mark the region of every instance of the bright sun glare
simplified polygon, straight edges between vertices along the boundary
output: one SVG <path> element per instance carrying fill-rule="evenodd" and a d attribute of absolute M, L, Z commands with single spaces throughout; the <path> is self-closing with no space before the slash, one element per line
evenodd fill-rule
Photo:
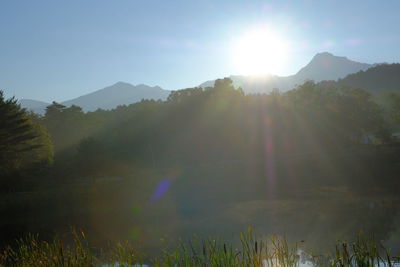
<path fill-rule="evenodd" d="M 233 58 L 236 69 L 242 74 L 251 75 L 255 75 L 271 73 L 275 74 L 281 70 L 286 60 L 288 51 L 286 42 L 278 34 L 266 29 L 257 29 L 249 32 L 239 39 L 235 41 L 233 49 Z"/>

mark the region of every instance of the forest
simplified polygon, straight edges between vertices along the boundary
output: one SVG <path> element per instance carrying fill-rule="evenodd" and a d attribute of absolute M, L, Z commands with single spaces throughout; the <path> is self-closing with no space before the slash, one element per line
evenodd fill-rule
<path fill-rule="evenodd" d="M 400 94 L 389 92 L 384 99 L 357 87 L 347 87 L 336 84 L 308 81 L 287 92 L 274 91 L 264 94 L 244 94 L 241 88 L 235 88 L 229 78 L 216 80 L 214 87 L 173 90 L 166 101 L 147 100 L 109 110 L 99 110 L 84 113 L 79 106 L 66 107 L 56 102 L 47 107 L 45 115 L 41 116 L 21 108 L 14 98 L 7 99 L 0 93 L 0 137 L 1 207 L 0 237 L 2 247 L 29 233 L 38 233 L 40 237 L 50 240 L 55 236 L 64 236 L 73 227 L 84 230 L 91 242 L 101 247 L 110 242 L 130 239 L 150 254 L 160 248 L 160 239 L 171 241 L 181 237 L 216 235 L 229 238 L 249 226 L 264 234 L 283 234 L 290 240 L 306 240 L 306 245 L 314 250 L 329 248 L 332 241 L 355 237 L 360 230 L 372 234 L 390 247 L 396 248 L 400 235 L 398 207 L 400 203 L 398 195 L 400 166 L 400 144 L 398 138 L 400 126 Z"/>

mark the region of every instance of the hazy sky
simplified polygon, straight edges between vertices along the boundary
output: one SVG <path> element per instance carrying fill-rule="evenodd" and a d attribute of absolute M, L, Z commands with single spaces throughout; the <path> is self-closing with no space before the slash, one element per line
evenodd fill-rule
<path fill-rule="evenodd" d="M 292 74 L 307 63 L 317 52 L 327 51 L 359 61 L 368 63 L 400 61 L 400 0 L 329 1 L 292 1 L 208 0 L 157 1 L 111 0 L 105 1 L 73 0 L 57 1 L 25 0 L 0 0 L 0 89 L 5 91 L 6 95 L 48 101 L 54 100 L 63 101 L 104 87 L 121 80 L 135 84 L 158 85 L 166 89 L 178 89 L 195 86 L 207 80 L 240 73 L 232 62 L 232 45 L 250 30 L 258 25 L 266 25 L 287 42 L 288 61 L 274 74 L 287 75 Z"/>

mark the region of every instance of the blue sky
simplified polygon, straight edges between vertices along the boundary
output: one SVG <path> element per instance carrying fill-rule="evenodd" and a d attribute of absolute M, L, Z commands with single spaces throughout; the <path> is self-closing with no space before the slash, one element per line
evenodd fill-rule
<path fill-rule="evenodd" d="M 0 89 L 5 91 L 6 95 L 48 101 L 63 101 L 104 87 L 121 80 L 135 84 L 158 85 L 166 89 L 178 89 L 195 86 L 207 80 L 240 73 L 232 63 L 232 53 L 230 47 L 255 25 L 268 25 L 289 44 L 288 59 L 284 67 L 274 73 L 281 75 L 293 74 L 318 52 L 327 51 L 359 61 L 368 63 L 400 61 L 400 1 L 365 0 L 361 1 L 283 1 L 217 0 L 199 1 L 185 0 L 152 1 L 116 0 L 112 1 L 68 0 L 63 1 L 43 0 L 1 0 L 0 5 Z"/>

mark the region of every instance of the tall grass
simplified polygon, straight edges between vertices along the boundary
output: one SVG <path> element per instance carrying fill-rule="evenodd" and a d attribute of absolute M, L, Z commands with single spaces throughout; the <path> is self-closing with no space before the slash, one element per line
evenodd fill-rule
<path fill-rule="evenodd" d="M 93 250 L 88 247 L 84 233 L 73 230 L 72 233 L 73 241 L 73 245 L 67 245 L 61 240 L 56 238 L 52 242 L 40 241 L 37 236 L 30 235 L 23 239 L 18 240 L 16 247 L 7 247 L 0 256 L 0 266 L 16 266 L 21 267 L 44 266 L 93 266 L 96 261 L 96 258 L 93 253 Z"/>
<path fill-rule="evenodd" d="M 399 257 L 391 257 L 390 251 L 378 242 L 376 242 L 373 238 L 369 238 L 361 234 L 357 237 L 356 241 L 350 244 L 346 242 L 341 242 L 341 244 L 336 245 L 335 254 L 331 261 L 331 266 L 345 267 L 358 266 L 393 266 L 397 263 L 399 263 Z"/>
<path fill-rule="evenodd" d="M 390 251 L 385 249 L 380 243 L 361 235 L 352 243 L 341 242 L 337 245 L 334 253 L 329 256 L 314 256 L 304 253 L 307 257 L 303 259 L 298 244 L 289 244 L 285 238 L 275 235 L 265 239 L 257 238 L 250 227 L 246 232 L 240 234 L 240 245 L 236 247 L 218 239 L 200 239 L 194 238 L 188 242 L 180 241 L 178 246 L 171 250 L 164 250 L 159 257 L 148 261 L 147 265 L 158 267 L 169 266 L 183 266 L 187 267 L 194 266 L 230 266 L 297 267 L 301 265 L 302 260 L 307 260 L 309 265 L 320 266 L 343 267 L 395 266 L 399 259 L 391 256 Z M 32 235 L 18 241 L 16 246 L 7 248 L 0 254 L 0 266 L 19 266 L 23 267 L 40 266 L 83 266 L 143 266 L 143 257 L 130 242 L 119 243 L 114 246 L 106 253 L 89 246 L 84 233 L 72 230 L 73 241 L 71 245 L 67 245 L 58 238 L 51 242 L 40 241 L 37 236 Z"/>

